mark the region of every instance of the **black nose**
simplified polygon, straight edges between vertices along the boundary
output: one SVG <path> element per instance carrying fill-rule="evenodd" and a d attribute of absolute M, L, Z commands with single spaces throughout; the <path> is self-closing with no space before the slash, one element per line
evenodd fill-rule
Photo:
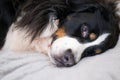
<path fill-rule="evenodd" d="M 74 57 L 71 50 L 69 49 L 70 50 L 65 51 L 63 56 L 59 57 L 55 57 L 56 62 L 57 66 L 62 67 L 69 67 L 75 65 L 75 62 Z"/>

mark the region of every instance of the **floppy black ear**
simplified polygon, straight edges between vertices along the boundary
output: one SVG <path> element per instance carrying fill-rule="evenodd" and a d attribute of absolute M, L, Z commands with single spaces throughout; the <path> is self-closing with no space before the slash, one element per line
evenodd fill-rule
<path fill-rule="evenodd" d="M 69 4 L 73 5 L 77 5 L 89 3 L 90 5 L 90 3 L 94 3 L 98 1 L 94 0 L 68 0 Z"/>
<path fill-rule="evenodd" d="M 111 17 L 111 15 L 114 15 L 113 11 L 114 12 L 115 7 L 114 4 L 111 3 L 97 3 L 97 2 L 93 2 L 93 3 L 81 3 L 81 4 L 77 4 L 77 2 L 76 3 L 74 3 L 74 6 L 71 7 L 73 8 L 73 12 L 92 12 L 93 14 L 95 12 L 98 14 L 100 14 L 105 20 L 109 20 L 110 17 Z M 77 1 L 77 0 L 76 0 Z M 76 5 L 75 5 L 76 4 Z"/>
<path fill-rule="evenodd" d="M 73 8 L 72 11 L 75 12 L 93 12 L 93 13 L 99 9 L 99 5 L 97 4 L 92 4 L 88 3 L 90 4 L 84 3 L 86 4 L 81 4 L 73 6 L 71 7 Z"/>
<path fill-rule="evenodd" d="M 113 3 L 99 3 L 101 4 L 97 4 L 99 5 L 98 10 L 103 18 L 108 21 L 109 20 L 112 18 L 112 21 L 115 17 L 115 4 Z"/>

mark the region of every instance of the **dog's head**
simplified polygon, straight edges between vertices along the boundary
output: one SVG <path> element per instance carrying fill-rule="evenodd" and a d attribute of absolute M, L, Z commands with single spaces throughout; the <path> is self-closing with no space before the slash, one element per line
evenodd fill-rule
<path fill-rule="evenodd" d="M 49 55 L 51 59 L 56 65 L 61 66 L 71 66 L 77 63 L 83 58 L 89 56 L 91 56 L 102 53 L 109 49 L 114 47 L 116 44 L 118 40 L 119 32 L 118 21 L 114 13 L 114 6 L 111 4 L 109 4 L 101 2 L 93 2 L 97 0 L 93 0 L 46 0 L 42 0 L 42 2 L 39 0 L 30 0 L 30 2 L 23 8 L 23 12 L 25 12 L 25 13 L 24 17 L 20 20 L 19 24 L 21 25 L 17 26 L 23 29 L 27 29 L 27 33 L 30 34 L 30 38 L 32 35 L 32 39 L 33 39 L 40 36 L 44 33 L 48 36 L 48 34 L 50 38 L 53 33 L 53 40 L 51 44 L 50 49 Z M 58 20 L 59 18 L 59 25 L 53 24 L 57 21 L 53 20 L 57 18 Z M 48 28 L 52 29 L 55 31 L 44 30 Z M 57 31 L 53 29 L 55 25 L 58 29 Z M 55 33 L 53 32 L 56 31 Z"/>
<path fill-rule="evenodd" d="M 59 66 L 66 66 L 68 67 L 73 65 L 79 62 L 80 60 L 81 59 L 88 56 L 93 56 L 104 52 L 109 49 L 114 47 L 116 45 L 118 38 L 119 34 L 118 21 L 117 21 L 113 11 L 108 6 L 95 3 L 97 4 L 82 4 L 74 7 L 69 15 L 67 15 L 67 17 L 59 22 L 59 27 L 58 29 L 53 36 L 54 38 L 52 42 L 50 54 L 49 55 L 54 63 Z"/>

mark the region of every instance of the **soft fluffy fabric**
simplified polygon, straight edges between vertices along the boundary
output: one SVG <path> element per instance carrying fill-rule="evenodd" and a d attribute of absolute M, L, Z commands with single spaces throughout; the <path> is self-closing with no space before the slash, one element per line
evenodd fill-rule
<path fill-rule="evenodd" d="M 72 67 L 66 68 L 60 68 L 55 66 L 50 62 L 48 57 L 44 55 L 39 53 L 27 52 L 23 52 L 19 53 L 7 51 L 1 51 L 0 54 L 0 80 L 120 80 L 120 39 L 119 42 L 117 46 L 115 48 L 108 51 L 103 54 L 99 55 L 93 57 L 85 58 L 79 62 L 80 63 Z"/>

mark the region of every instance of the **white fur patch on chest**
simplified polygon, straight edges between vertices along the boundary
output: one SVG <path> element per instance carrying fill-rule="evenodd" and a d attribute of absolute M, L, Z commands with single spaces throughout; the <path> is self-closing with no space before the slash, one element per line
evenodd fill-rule
<path fill-rule="evenodd" d="M 44 29 L 43 33 L 40 34 L 42 35 L 37 36 L 31 43 L 32 34 L 31 36 L 28 34 L 26 29 L 17 28 L 16 26 L 18 26 L 17 22 L 18 22 L 23 18 L 21 17 L 25 15 L 24 14 L 19 17 L 18 18 L 16 22 L 12 24 L 7 34 L 7 37 L 6 38 L 4 47 L 2 49 L 10 50 L 15 51 L 31 51 L 47 53 L 49 50 L 49 46 L 52 40 L 52 37 L 51 37 L 53 33 L 57 30 L 58 26 L 58 22 L 60 21 L 57 20 L 53 20 L 55 19 L 51 17 L 51 18 L 49 19 L 53 21 L 49 21 L 49 22 L 46 29 Z"/>

